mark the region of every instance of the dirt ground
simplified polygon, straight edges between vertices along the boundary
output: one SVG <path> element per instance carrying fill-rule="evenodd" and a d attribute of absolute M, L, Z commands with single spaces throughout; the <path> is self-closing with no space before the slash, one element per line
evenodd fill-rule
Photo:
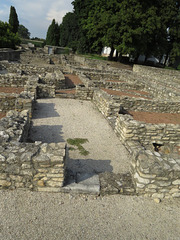
<path fill-rule="evenodd" d="M 23 90 L 24 92 L 24 88 L 22 87 L 0 87 L 0 94 L 1 92 L 4 93 L 17 93 L 18 94 L 22 92 Z"/>
<path fill-rule="evenodd" d="M 6 116 L 6 113 L 2 112 L 0 112 L 0 119 Z"/>
<path fill-rule="evenodd" d="M 67 87 L 72 88 L 79 84 L 82 84 L 82 82 L 79 78 L 79 77 L 73 74 L 66 74 L 64 75 L 65 77 L 65 82 Z"/>
<path fill-rule="evenodd" d="M 122 91 L 118 90 L 114 90 L 102 88 L 102 90 L 106 92 L 111 95 L 122 96 L 126 96 L 138 98 L 149 99 L 151 98 L 147 97 L 147 93 L 143 91 L 142 92 L 140 91 L 132 90 L 134 91 L 129 90 L 125 91 L 126 90 Z M 140 96 L 133 94 L 133 92 L 136 93 L 134 92 L 141 94 Z"/>
<path fill-rule="evenodd" d="M 162 113 L 144 112 L 135 112 L 131 111 L 129 112 L 133 117 L 134 119 L 138 121 L 142 121 L 148 123 L 152 123 L 157 124 L 161 123 L 170 124 L 180 124 L 180 114 L 172 113 Z"/>

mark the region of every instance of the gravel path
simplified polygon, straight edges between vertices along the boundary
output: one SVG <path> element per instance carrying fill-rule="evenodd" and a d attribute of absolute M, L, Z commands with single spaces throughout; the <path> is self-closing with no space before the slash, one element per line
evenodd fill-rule
<path fill-rule="evenodd" d="M 174 200 L 172 202 L 167 200 L 159 204 L 157 204 L 152 200 L 141 197 L 135 197 L 118 195 L 101 197 L 83 196 L 78 195 L 74 196 L 68 194 L 56 193 L 44 193 L 16 191 L 0 191 L 0 239 L 3 240 L 88 240 L 112 240 L 166 240 L 179 240 L 180 232 L 180 201 Z"/>
<path fill-rule="evenodd" d="M 30 137 L 33 140 L 39 140 L 43 142 L 60 142 L 65 141 L 69 138 L 83 138 L 88 139 L 87 143 L 83 144 L 84 148 L 89 151 L 89 155 L 83 156 L 77 151 L 69 151 L 69 159 L 68 166 L 72 171 L 85 172 L 95 172 L 93 173 L 108 171 L 112 171 L 115 173 L 124 173 L 129 171 L 130 164 L 130 160 L 128 152 L 119 140 L 103 116 L 96 110 L 91 102 L 68 99 L 62 99 L 56 98 L 54 99 L 40 99 L 37 104 L 35 113 L 33 119 L 33 126 Z"/>

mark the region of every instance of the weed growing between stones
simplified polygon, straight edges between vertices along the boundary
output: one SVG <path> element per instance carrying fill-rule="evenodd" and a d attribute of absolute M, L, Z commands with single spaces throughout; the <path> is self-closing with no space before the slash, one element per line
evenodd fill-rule
<path fill-rule="evenodd" d="M 69 150 L 74 150 L 78 149 L 81 155 L 86 156 L 89 154 L 89 150 L 88 152 L 82 145 L 83 144 L 89 141 L 88 140 L 88 139 L 79 138 L 75 138 L 73 139 L 69 138 L 68 140 L 67 138 L 67 143 L 71 145 L 75 146 L 78 148 L 70 147 L 69 146 Z"/>

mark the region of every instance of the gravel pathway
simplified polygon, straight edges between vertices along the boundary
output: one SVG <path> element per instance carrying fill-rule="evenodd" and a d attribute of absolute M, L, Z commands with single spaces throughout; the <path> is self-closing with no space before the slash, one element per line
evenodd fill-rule
<path fill-rule="evenodd" d="M 83 196 L 78 195 L 74 196 L 68 194 L 54 193 L 47 193 L 16 191 L 0 191 L 0 239 L 3 240 L 88 240 L 146 240 L 179 240 L 180 232 L 180 201 L 175 200 L 171 201 L 167 201 L 157 204 L 152 200 L 141 197 L 135 197 L 118 195 L 101 197 Z"/>
<path fill-rule="evenodd" d="M 43 142 L 60 142 L 65 141 L 69 138 L 83 138 L 88 139 L 87 143 L 83 144 L 83 147 L 90 153 L 86 156 L 82 156 L 78 150 L 74 151 L 69 151 L 69 159 L 68 166 L 72 171 L 96 173 L 107 171 L 112 171 L 115 173 L 124 173 L 129 171 L 130 164 L 130 160 L 128 152 L 119 140 L 103 116 L 97 111 L 92 103 L 87 101 L 82 101 L 70 99 L 62 99 L 57 98 L 53 99 L 40 99 L 38 101 L 33 119 L 33 127 L 30 136 L 31 139 L 35 141 L 39 140 Z"/>

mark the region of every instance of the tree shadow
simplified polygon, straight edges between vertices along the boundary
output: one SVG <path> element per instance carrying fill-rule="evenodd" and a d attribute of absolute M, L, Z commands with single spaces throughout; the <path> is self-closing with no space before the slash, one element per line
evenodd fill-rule
<path fill-rule="evenodd" d="M 90 186 L 99 184 L 99 182 L 97 179 L 98 174 L 105 172 L 112 172 L 114 168 L 110 165 L 111 161 L 112 160 L 103 160 L 83 159 L 72 159 L 68 158 L 67 160 L 66 169 L 67 175 L 66 173 L 65 185 L 65 189 L 67 188 L 71 189 L 71 190 L 75 188 L 77 190 L 79 184 L 79 188 L 81 188 L 80 186 Z"/>
<path fill-rule="evenodd" d="M 111 172 L 113 171 L 113 167 L 109 164 L 111 164 L 111 160 L 102 160 L 84 159 L 74 159 L 68 158 L 67 161 L 66 165 L 68 169 L 75 173 L 83 173 L 83 172 L 96 174 L 107 171 L 107 172 Z"/>
<path fill-rule="evenodd" d="M 60 116 L 58 112 L 55 109 L 55 104 L 53 103 L 41 103 L 37 102 L 35 105 L 33 113 L 33 115 L 32 119 L 48 118 L 51 117 L 51 118 L 58 117 Z"/>
<path fill-rule="evenodd" d="M 33 142 L 38 141 L 42 141 L 44 143 L 52 143 L 65 142 L 65 141 L 62 135 L 63 133 L 62 128 L 64 127 L 61 125 L 42 125 L 40 126 L 32 126 L 29 132 L 28 142 L 29 141 Z"/>

